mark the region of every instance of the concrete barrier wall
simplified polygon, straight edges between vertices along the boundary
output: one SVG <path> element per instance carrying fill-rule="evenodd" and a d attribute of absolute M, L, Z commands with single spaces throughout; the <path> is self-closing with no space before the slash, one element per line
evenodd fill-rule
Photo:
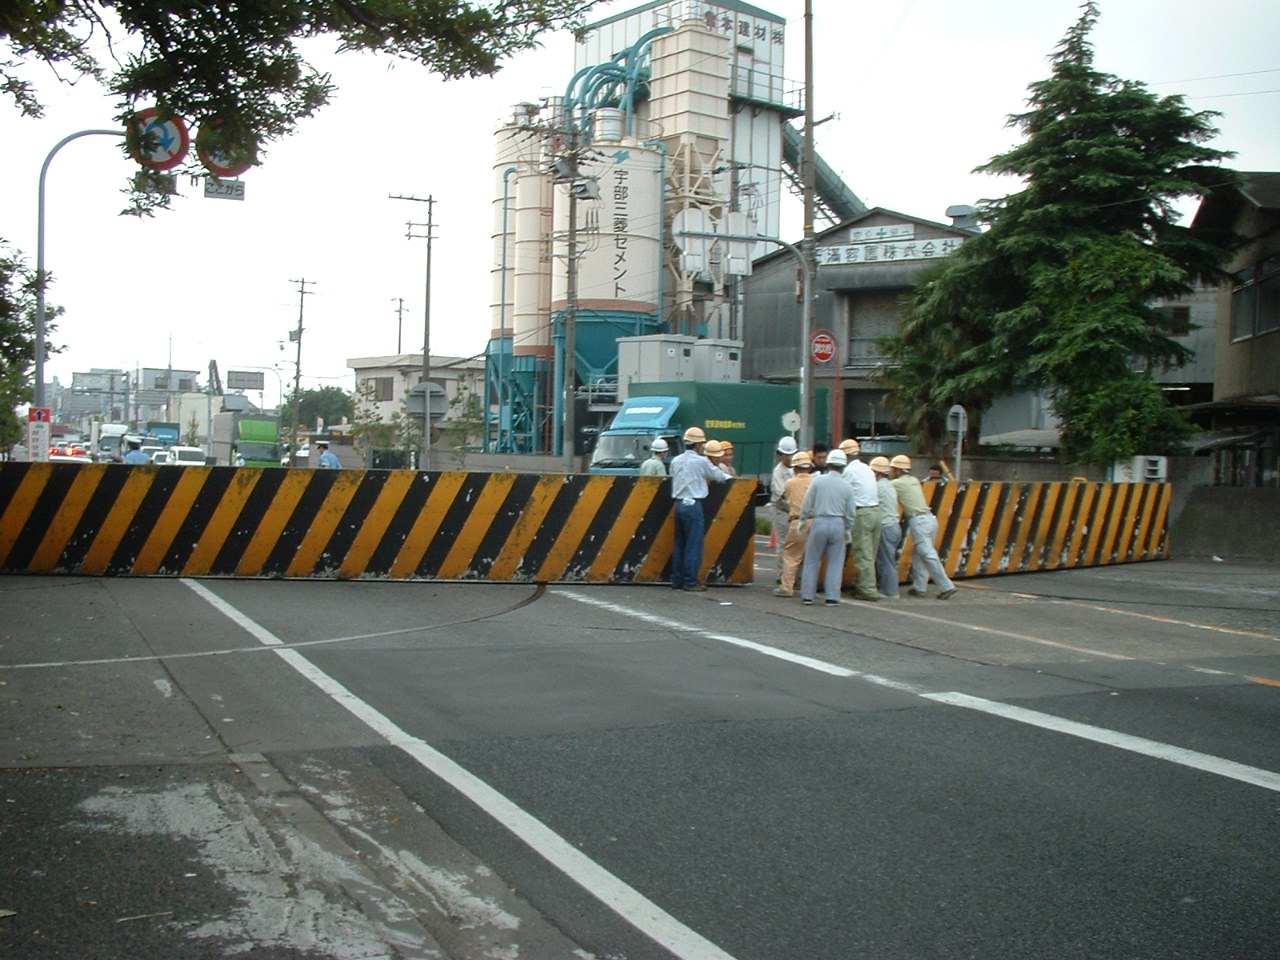
<path fill-rule="evenodd" d="M 673 530 L 670 485 L 661 479 L 588 475 L 240 468 L 0 463 L 0 572 L 132 576 L 202 576 L 648 583 L 669 581 Z M 938 549 L 948 572 L 954 579 L 1167 558 L 1169 484 L 968 482 L 924 485 L 939 524 Z M 754 480 L 739 480 L 710 489 L 704 575 L 710 584 L 751 583 L 754 565 Z M 905 582 L 909 566 L 905 548 L 900 571 Z M 846 583 L 853 584 L 852 557 L 846 564 Z"/>
<path fill-rule="evenodd" d="M 0 572 L 85 575 L 364 578 L 564 582 L 657 582 L 669 580 L 673 531 L 670 486 L 659 479 L 586 475 L 293 469 L 0 463 Z M 753 480 L 713 486 L 708 511 L 704 575 L 710 583 L 750 583 L 754 567 Z"/>
<path fill-rule="evenodd" d="M 949 576 L 956 579 L 1168 558 L 1168 512 L 1173 488 L 1163 483 L 1038 482 L 924 483 L 925 493 L 939 522 L 937 548 Z M 912 538 L 906 536 L 900 572 L 904 583 L 909 577 L 909 548 Z"/>

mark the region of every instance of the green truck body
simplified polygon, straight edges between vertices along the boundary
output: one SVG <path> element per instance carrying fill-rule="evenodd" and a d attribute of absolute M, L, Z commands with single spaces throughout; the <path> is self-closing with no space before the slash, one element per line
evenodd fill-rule
<path fill-rule="evenodd" d="M 775 449 L 780 438 L 792 433 L 783 426 L 783 416 L 798 409 L 799 397 L 796 387 L 776 384 L 685 381 L 630 383 L 629 396 L 611 425 L 599 434 L 589 470 L 594 473 L 638 474 L 640 464 L 648 455 L 648 442 L 661 435 L 672 446 L 668 461 L 683 449 L 682 434 L 690 425 L 703 428 L 708 438 L 734 443 L 735 467 L 740 477 L 754 476 L 766 482 L 776 463 Z M 828 436 L 828 389 L 816 390 L 815 436 L 821 438 Z"/>

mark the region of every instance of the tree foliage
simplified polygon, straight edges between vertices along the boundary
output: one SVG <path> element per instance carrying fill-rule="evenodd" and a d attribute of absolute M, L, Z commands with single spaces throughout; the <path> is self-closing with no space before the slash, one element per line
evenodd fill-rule
<path fill-rule="evenodd" d="M 35 318 L 37 289 L 35 271 L 28 268 L 21 255 L 0 240 L 0 449 L 7 450 L 20 441 L 23 429 L 15 414 L 15 407 L 32 399 L 32 377 L 35 360 Z M 46 336 L 56 328 L 54 321 L 63 312 L 61 307 L 46 305 Z M 46 340 L 46 351 L 55 353 L 56 349 Z"/>
<path fill-rule="evenodd" d="M 303 389 L 299 396 L 299 426 L 305 432 L 315 429 L 317 422 L 326 428 L 335 426 L 350 418 L 354 411 L 354 401 L 350 393 L 336 386 L 327 386 L 317 389 Z M 293 396 L 291 392 L 283 401 L 283 409 L 291 413 L 293 409 Z"/>
<path fill-rule="evenodd" d="M 1095 71 L 1089 36 L 1099 12 L 1091 1 L 1055 51 L 1050 77 L 1030 85 L 1029 111 L 1009 118 L 1026 140 L 977 170 L 1021 177 L 1024 189 L 998 200 L 983 202 L 979 215 L 990 228 L 971 239 L 916 287 L 899 337 L 884 344 L 900 367 L 891 373 L 890 407 L 924 445 L 935 449 L 942 434 L 940 412 L 959 402 L 977 414 L 999 397 L 1023 388 L 1047 390 L 1063 425 L 1063 457 L 1069 462 L 1108 463 L 1135 453 L 1169 453 L 1189 431 L 1183 416 L 1164 402 L 1149 371 L 1183 364 L 1189 357 L 1169 316 L 1153 307 L 1153 300 L 1189 294 L 1197 281 L 1216 282 L 1233 238 L 1180 225 L 1175 202 L 1236 184 L 1238 175 L 1219 166 L 1231 154 L 1206 146 L 1216 134 L 1213 112 L 1190 113 L 1182 96 L 1156 97 L 1140 84 Z"/>
<path fill-rule="evenodd" d="M 0 87 L 25 115 L 40 116 L 42 108 L 34 85 L 20 76 L 22 66 L 42 60 L 71 82 L 87 76 L 103 82 L 113 96 L 122 124 L 140 108 L 154 102 L 163 117 L 177 115 L 199 125 L 206 152 L 259 164 L 265 146 L 291 133 L 300 119 L 310 116 L 327 103 L 335 89 L 330 77 L 305 60 L 298 42 L 317 37 L 332 37 L 340 51 L 371 51 L 422 65 L 450 79 L 496 73 L 503 58 L 536 45 L 540 32 L 571 23 L 591 5 L 581 0 L 192 0 L 5 0 L 0 7 Z M 148 212 L 168 201 L 163 196 L 139 193 L 132 212 Z M 111 60 L 105 65 L 97 52 L 105 48 Z"/>

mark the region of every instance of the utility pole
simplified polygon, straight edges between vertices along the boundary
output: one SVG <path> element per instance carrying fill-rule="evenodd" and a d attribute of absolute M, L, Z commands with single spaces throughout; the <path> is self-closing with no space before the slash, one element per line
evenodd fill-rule
<path fill-rule="evenodd" d="M 398 319 L 397 326 L 397 355 L 402 354 L 402 332 L 403 322 L 404 302 L 403 298 L 392 298 L 397 304 L 397 315 Z"/>
<path fill-rule="evenodd" d="M 298 436 L 298 425 L 300 414 L 300 379 L 304 305 L 306 295 L 311 292 L 305 288 L 309 285 L 315 286 L 315 282 L 300 279 L 290 281 L 298 284 L 299 302 L 298 324 L 296 330 L 290 332 L 290 340 L 296 342 L 295 374 L 290 432 L 290 441 L 288 461 L 290 467 L 295 466 Z"/>
<path fill-rule="evenodd" d="M 805 84 L 805 107 L 802 158 L 803 205 L 803 253 L 808 268 L 803 290 L 806 308 L 803 312 L 800 381 L 802 425 L 800 443 L 801 449 L 813 449 L 815 425 L 813 366 L 811 344 L 812 332 L 811 328 L 812 304 L 816 297 L 817 257 L 814 223 L 816 215 L 816 177 L 814 131 L 814 57 L 812 0 L 805 0 L 804 12 Z"/>
<path fill-rule="evenodd" d="M 564 375 L 563 383 L 564 397 L 564 432 L 562 449 L 566 473 L 574 473 L 576 446 L 576 411 L 575 407 L 576 357 L 576 327 L 579 277 L 577 220 L 578 206 L 577 183 L 572 183 L 569 192 L 569 220 L 567 244 L 567 272 L 565 318 Z M 576 177 L 577 154 L 575 149 L 573 156 Z"/>
<path fill-rule="evenodd" d="M 424 386 L 424 428 L 419 469 L 430 470 L 431 441 L 430 336 L 432 249 L 434 222 L 434 197 L 421 198 L 411 195 L 389 195 L 389 198 L 426 203 L 428 216 L 426 224 L 407 222 L 406 239 L 426 239 L 426 258 L 424 304 L 424 341 L 421 379 Z M 425 233 L 415 233 L 414 229 L 425 229 Z"/>

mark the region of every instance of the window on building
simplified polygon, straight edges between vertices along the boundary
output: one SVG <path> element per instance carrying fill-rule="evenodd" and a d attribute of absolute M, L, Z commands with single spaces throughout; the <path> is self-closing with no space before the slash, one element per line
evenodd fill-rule
<path fill-rule="evenodd" d="M 1164 314 L 1169 322 L 1171 336 L 1185 336 L 1191 332 L 1191 312 L 1189 306 L 1181 305 L 1174 306 L 1164 306 L 1157 308 L 1158 312 Z"/>
<path fill-rule="evenodd" d="M 390 401 L 394 399 L 394 377 L 371 377 L 364 380 L 365 384 L 370 393 L 372 401 Z"/>
<path fill-rule="evenodd" d="M 1280 255 L 1261 262 L 1237 273 L 1235 277 L 1236 285 L 1233 292 L 1231 318 L 1231 340 L 1238 341 L 1260 334 L 1280 330 Z"/>

